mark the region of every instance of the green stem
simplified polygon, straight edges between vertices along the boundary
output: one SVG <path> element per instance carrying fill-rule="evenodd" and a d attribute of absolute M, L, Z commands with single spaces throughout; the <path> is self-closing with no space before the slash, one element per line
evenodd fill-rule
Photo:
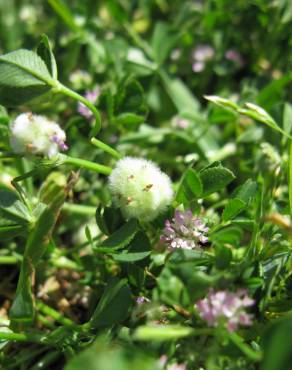
<path fill-rule="evenodd" d="M 256 362 L 261 361 L 262 357 L 262 353 L 257 351 L 254 351 L 251 347 L 244 343 L 243 338 L 240 337 L 237 333 L 233 332 L 229 333 L 229 339 L 246 355 L 249 359 L 254 361 Z"/>
<path fill-rule="evenodd" d="M 46 317 L 39 313 L 38 312 L 38 317 L 37 315 L 38 322 L 39 322 L 43 325 L 52 330 L 55 330 L 56 328 L 55 324 Z"/>
<path fill-rule="evenodd" d="M 116 150 L 99 140 L 95 138 L 92 138 L 91 141 L 92 144 L 102 150 L 108 153 L 117 159 L 120 159 L 122 156 Z"/>
<path fill-rule="evenodd" d="M 101 174 L 108 175 L 110 174 L 112 170 L 110 167 L 98 164 L 95 163 L 90 161 L 72 157 L 66 156 L 63 163 L 68 164 L 81 168 L 85 168 Z"/>
<path fill-rule="evenodd" d="M 0 265 L 6 265 L 4 264 L 11 265 L 17 264 L 21 263 L 22 259 L 21 257 L 19 258 L 20 257 L 10 256 L 0 256 Z"/>
<path fill-rule="evenodd" d="M 95 124 L 93 129 L 91 135 L 94 136 L 100 131 L 101 127 L 101 120 L 100 115 L 94 104 L 89 101 L 81 95 L 63 85 L 59 82 L 58 82 L 56 87 L 55 88 L 55 92 L 63 94 L 70 97 L 75 100 L 82 103 L 83 104 L 92 112 L 95 118 Z"/>
<path fill-rule="evenodd" d="M 41 301 L 37 301 L 36 304 L 37 309 L 39 309 L 42 313 L 51 317 L 57 322 L 58 322 L 64 325 L 65 326 L 75 326 L 76 324 L 74 322 L 67 318 L 63 316 L 57 311 L 50 307 L 46 305 L 42 302 Z"/>
<path fill-rule="evenodd" d="M 4 332 L 0 332 L 0 340 L 14 341 L 19 342 L 25 342 L 42 343 L 46 344 L 45 342 L 47 341 L 47 337 L 41 334 L 31 333 L 22 333 Z"/>
<path fill-rule="evenodd" d="M 79 265 L 70 259 L 64 256 L 59 256 L 51 259 L 51 262 L 54 267 L 62 269 L 67 269 L 72 270 L 81 271 L 82 269 Z"/>
<path fill-rule="evenodd" d="M 74 204 L 69 203 L 65 202 L 62 208 L 62 212 L 65 212 L 79 215 L 84 216 L 94 216 L 96 212 L 96 207 L 86 205 Z"/>

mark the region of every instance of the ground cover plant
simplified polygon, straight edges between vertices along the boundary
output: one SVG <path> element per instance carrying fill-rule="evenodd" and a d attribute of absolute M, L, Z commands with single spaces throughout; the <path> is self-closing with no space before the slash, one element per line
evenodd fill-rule
<path fill-rule="evenodd" d="M 289 0 L 219 1 L 116 0 L 98 1 L 91 0 L 5 1 L 0 2 L 0 369 L 131 370 L 237 370 L 288 370 L 292 368 L 292 266 L 291 262 L 292 158 L 291 51 L 292 6 Z"/>

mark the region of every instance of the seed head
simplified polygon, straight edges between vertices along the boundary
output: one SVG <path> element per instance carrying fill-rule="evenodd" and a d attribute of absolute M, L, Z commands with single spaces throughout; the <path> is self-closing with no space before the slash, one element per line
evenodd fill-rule
<path fill-rule="evenodd" d="M 116 166 L 109 177 L 109 187 L 115 204 L 120 207 L 123 213 L 126 218 L 135 218 L 146 221 L 150 221 L 157 217 L 159 213 L 164 212 L 173 199 L 173 193 L 171 181 L 168 176 L 159 169 L 157 165 L 150 161 L 143 159 L 128 157 L 117 161 Z"/>
<path fill-rule="evenodd" d="M 37 155 L 35 154 L 40 154 L 50 158 L 55 156 L 61 151 L 69 149 L 65 143 L 66 137 L 65 132 L 61 129 L 59 125 L 43 116 L 35 115 L 31 113 L 23 113 L 16 117 L 16 118 L 12 123 L 10 127 L 10 145 L 15 153 L 23 154 L 27 153 Z"/>

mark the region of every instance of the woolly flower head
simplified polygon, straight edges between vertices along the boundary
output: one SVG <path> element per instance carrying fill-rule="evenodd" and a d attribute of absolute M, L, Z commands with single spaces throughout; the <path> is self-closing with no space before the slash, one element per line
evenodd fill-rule
<path fill-rule="evenodd" d="M 23 113 L 16 117 L 16 118 L 12 123 L 10 129 L 11 132 L 10 137 L 10 144 L 14 152 L 21 154 L 25 153 L 36 154 L 40 154 L 50 158 L 58 154 L 59 150 L 66 150 L 67 146 L 65 143 L 66 136 L 64 132 L 57 123 L 49 120 L 45 116 L 34 115 L 31 113 Z"/>
<path fill-rule="evenodd" d="M 173 193 L 171 181 L 168 176 L 164 173 L 152 162 L 145 159 L 126 157 L 117 162 L 116 166 L 109 177 L 109 187 L 115 204 L 120 207 L 123 213 L 126 218 L 135 218 L 146 221 L 150 221 L 156 218 L 158 214 L 164 211 L 171 202 L 173 198 Z"/>
<path fill-rule="evenodd" d="M 167 244 L 171 250 L 178 248 L 187 249 L 200 249 L 201 244 L 207 243 L 208 239 L 205 234 L 209 229 L 198 217 L 194 217 L 191 210 L 183 212 L 176 210 L 174 216 L 171 221 L 166 219 L 165 226 L 163 230 L 163 234 L 160 238 L 160 240 Z"/>
<path fill-rule="evenodd" d="M 235 331 L 239 325 L 248 326 L 252 324 L 252 315 L 245 312 L 245 308 L 253 305 L 254 301 L 248 296 L 246 290 L 238 290 L 237 292 L 219 291 L 215 292 L 211 289 L 207 296 L 207 297 L 197 302 L 196 307 L 199 312 L 200 317 L 207 322 L 209 326 L 215 327 L 222 323 L 227 326 L 228 331 Z"/>

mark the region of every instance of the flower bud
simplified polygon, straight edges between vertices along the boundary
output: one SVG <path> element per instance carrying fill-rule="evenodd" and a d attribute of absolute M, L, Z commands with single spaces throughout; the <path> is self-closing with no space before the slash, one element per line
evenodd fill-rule
<path fill-rule="evenodd" d="M 158 214 L 164 211 L 171 202 L 173 198 L 173 192 L 170 178 L 164 173 L 152 162 L 144 159 L 126 157 L 117 162 L 116 166 L 109 177 L 109 187 L 115 204 L 120 207 L 123 213 L 126 218 L 135 218 L 146 221 L 150 221 L 156 218 Z"/>
<path fill-rule="evenodd" d="M 55 156 L 61 151 L 69 149 L 65 143 L 66 135 L 57 123 L 49 120 L 45 116 L 34 115 L 31 113 L 23 113 L 16 117 L 16 118 L 12 123 L 10 129 L 11 133 L 10 140 L 10 145 L 15 153 L 26 154 L 43 155 L 50 158 Z"/>

